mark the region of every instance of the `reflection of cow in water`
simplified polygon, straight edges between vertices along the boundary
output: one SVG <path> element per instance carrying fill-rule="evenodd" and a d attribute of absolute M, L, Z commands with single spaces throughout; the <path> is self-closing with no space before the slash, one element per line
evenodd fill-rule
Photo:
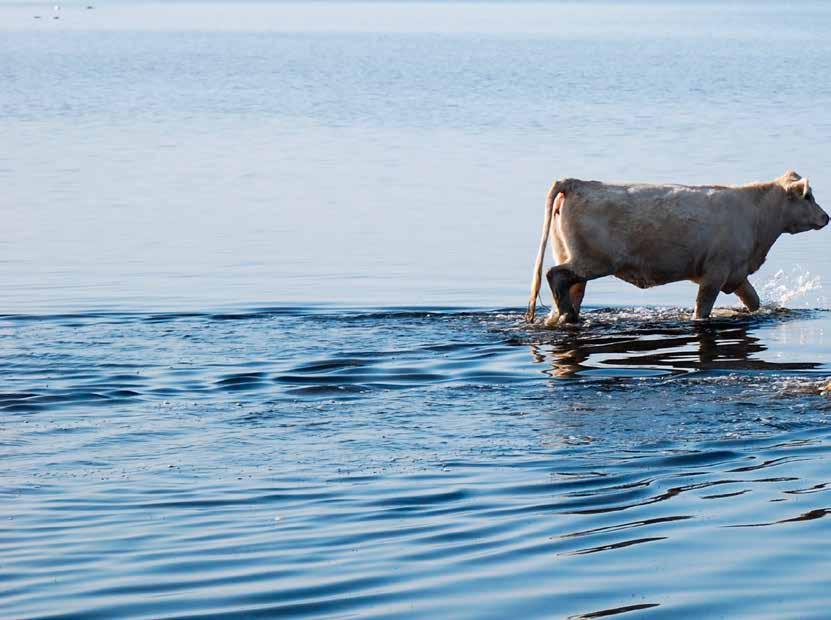
<path fill-rule="evenodd" d="M 620 375 L 629 377 L 687 373 L 692 371 L 715 370 L 742 372 L 790 372 L 816 369 L 821 362 L 801 361 L 766 361 L 764 353 L 768 348 L 759 336 L 752 333 L 753 328 L 764 325 L 749 315 L 735 316 L 728 318 L 720 318 L 704 323 L 667 321 L 627 324 L 626 329 L 620 329 L 621 323 L 615 321 L 610 332 L 609 325 L 593 324 L 592 329 L 560 332 L 532 332 L 535 342 L 529 342 L 534 361 L 552 366 L 547 373 L 562 377 L 588 373 L 598 373 L 607 377 Z"/>
<path fill-rule="evenodd" d="M 533 322 L 540 285 L 545 247 L 550 234 L 557 265 L 546 272 L 558 313 L 551 312 L 546 322 L 577 322 L 587 280 L 612 275 L 643 288 L 689 279 L 699 285 L 694 318 L 708 319 L 719 292 L 736 293 L 749 310 L 754 311 L 759 308 L 759 297 L 746 277 L 759 269 L 772 245 L 782 233 L 797 233 L 824 227 L 830 218 L 816 203 L 807 180 L 790 171 L 775 181 L 738 186 L 609 185 L 600 182 L 566 179 L 555 182 L 548 195 L 541 242 L 535 266 L 526 319 Z"/>

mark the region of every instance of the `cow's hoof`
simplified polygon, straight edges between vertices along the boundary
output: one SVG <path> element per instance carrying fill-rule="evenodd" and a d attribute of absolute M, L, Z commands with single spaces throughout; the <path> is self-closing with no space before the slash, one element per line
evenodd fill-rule
<path fill-rule="evenodd" d="M 545 328 L 554 328 L 563 325 L 573 325 L 581 323 L 579 316 L 575 314 L 569 314 L 563 315 L 551 313 L 544 319 L 543 324 Z"/>
<path fill-rule="evenodd" d="M 546 316 L 543 322 L 544 327 L 548 328 L 552 328 L 557 326 L 560 318 L 558 314 L 551 313 Z"/>

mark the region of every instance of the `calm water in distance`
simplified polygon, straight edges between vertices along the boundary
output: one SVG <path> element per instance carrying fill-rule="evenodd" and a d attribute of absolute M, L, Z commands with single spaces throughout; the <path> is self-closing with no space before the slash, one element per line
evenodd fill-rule
<path fill-rule="evenodd" d="M 810 178 L 820 203 L 831 202 L 827 136 L 831 135 L 831 82 L 823 79 L 829 58 L 831 14 L 824 4 L 647 4 L 245 3 L 108 3 L 87 11 L 79 2 L 54 12 L 52 3 L 2 4 L 0 130 L 5 148 L 0 156 L 4 229 L 0 278 L 4 284 L 3 309 L 33 311 L 111 307 L 172 308 L 283 302 L 514 305 L 526 296 L 546 191 L 555 177 L 690 183 L 741 183 L 775 178 L 791 167 Z M 758 281 L 795 264 L 825 277 L 831 272 L 825 232 L 781 239 Z M 610 279 L 590 285 L 588 300 L 600 303 L 692 303 L 693 288 L 684 284 L 643 293 Z"/>
<path fill-rule="evenodd" d="M 586 322 L 575 329 L 543 330 L 521 322 L 548 186 L 556 178 L 731 184 L 775 178 L 791 167 L 810 179 L 819 203 L 830 208 L 831 10 L 825 3 L 752 3 L 138 2 L 114 0 L 97 4 L 0 1 L 0 618 L 249 618 L 253 617 L 528 618 L 828 617 L 831 546 L 831 402 L 822 390 L 831 367 L 831 317 L 822 282 L 831 282 L 828 230 L 781 238 L 754 281 L 767 303 L 754 317 L 736 313 L 731 295 L 708 324 L 689 321 L 695 290 L 685 282 L 644 292 L 611 278 L 588 285 Z"/>

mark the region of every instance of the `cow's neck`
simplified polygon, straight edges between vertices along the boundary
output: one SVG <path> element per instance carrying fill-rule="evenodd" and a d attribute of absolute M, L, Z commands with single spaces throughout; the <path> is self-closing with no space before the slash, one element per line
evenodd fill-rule
<path fill-rule="evenodd" d="M 778 238 L 785 230 L 782 203 L 783 198 L 781 186 L 775 183 L 768 183 L 751 186 L 747 188 L 759 193 L 756 198 L 758 207 L 755 230 L 755 242 L 750 260 L 751 274 L 759 269 L 764 262 L 769 251 Z"/>

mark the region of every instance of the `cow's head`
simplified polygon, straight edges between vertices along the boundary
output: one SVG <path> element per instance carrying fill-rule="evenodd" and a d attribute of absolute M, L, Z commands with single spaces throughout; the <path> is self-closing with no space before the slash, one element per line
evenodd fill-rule
<path fill-rule="evenodd" d="M 818 230 L 829 224 L 829 216 L 816 202 L 807 178 L 803 178 L 793 171 L 788 171 L 778 180 L 786 192 L 787 197 L 785 207 L 785 231 L 792 234 L 813 230 Z"/>

